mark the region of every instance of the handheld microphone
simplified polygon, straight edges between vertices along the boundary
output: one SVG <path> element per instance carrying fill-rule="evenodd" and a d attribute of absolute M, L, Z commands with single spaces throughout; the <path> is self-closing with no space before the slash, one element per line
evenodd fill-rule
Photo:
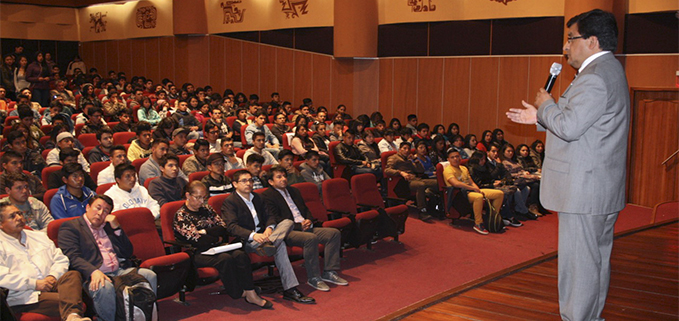
<path fill-rule="evenodd" d="M 556 62 L 551 65 L 550 71 L 550 75 L 544 87 L 547 92 L 550 93 L 556 80 L 562 69 L 562 65 Z"/>

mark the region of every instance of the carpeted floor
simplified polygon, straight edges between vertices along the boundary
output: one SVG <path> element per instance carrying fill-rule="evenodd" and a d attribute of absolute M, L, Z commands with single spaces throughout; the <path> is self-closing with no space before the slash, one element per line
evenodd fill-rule
<path fill-rule="evenodd" d="M 381 241 L 374 245 L 372 251 L 361 249 L 345 250 L 341 275 L 349 281 L 351 285 L 344 287 L 331 285 L 331 292 L 314 291 L 306 284 L 306 273 L 300 261 L 293 263 L 301 284 L 299 290 L 317 299 L 316 305 L 303 305 L 284 300 L 280 294 L 263 295 L 274 303 L 274 310 L 262 311 L 240 300 L 233 300 L 226 296 L 208 295 L 219 288 L 220 282 L 198 288 L 186 297 L 191 306 L 185 307 L 173 302 L 170 297 L 159 302 L 161 320 L 244 320 L 254 318 L 284 320 L 372 320 L 446 290 L 556 250 L 557 240 L 557 214 L 552 214 L 535 221 L 529 221 L 521 228 L 511 228 L 502 234 L 479 235 L 468 228 L 458 228 L 447 225 L 448 221 L 436 221 L 428 224 L 411 217 L 408 221 L 406 231 L 401 237 L 402 245 Z M 650 224 L 652 208 L 629 205 L 620 214 L 616 227 L 617 232 Z M 265 270 L 256 271 L 256 277 L 262 277 Z"/>

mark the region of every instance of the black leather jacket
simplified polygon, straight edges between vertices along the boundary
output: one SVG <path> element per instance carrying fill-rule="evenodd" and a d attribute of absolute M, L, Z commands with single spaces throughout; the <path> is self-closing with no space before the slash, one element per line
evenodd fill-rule
<path fill-rule="evenodd" d="M 358 148 L 354 145 L 347 145 L 343 142 L 339 143 L 335 148 L 336 163 L 344 165 L 352 165 L 357 166 L 362 165 L 362 161 L 368 161 L 367 157 L 362 154 Z"/>

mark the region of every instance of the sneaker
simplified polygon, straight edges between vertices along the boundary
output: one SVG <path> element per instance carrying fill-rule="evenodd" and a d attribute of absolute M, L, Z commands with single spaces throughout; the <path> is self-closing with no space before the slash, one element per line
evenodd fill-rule
<path fill-rule="evenodd" d="M 422 221 L 427 222 L 431 220 L 432 220 L 432 216 L 428 214 L 426 208 L 424 208 L 419 211 L 419 219 Z"/>
<path fill-rule="evenodd" d="M 473 229 L 480 234 L 485 235 L 489 234 L 488 230 L 485 227 L 482 222 L 482 224 L 475 225 Z"/>
<path fill-rule="evenodd" d="M 510 223 L 506 225 L 509 225 L 513 227 L 520 227 L 524 225 L 517 219 L 515 218 L 511 218 L 513 219 L 509 220 Z"/>
<path fill-rule="evenodd" d="M 502 219 L 503 223 L 504 226 L 508 226 L 511 225 L 511 221 L 507 219 Z"/>
<path fill-rule="evenodd" d="M 92 321 L 91 318 L 87 317 L 82 317 L 74 312 L 67 317 L 66 321 Z"/>
<path fill-rule="evenodd" d="M 316 277 L 309 279 L 307 282 L 307 284 L 316 289 L 320 291 L 324 291 L 326 292 L 330 290 L 329 286 L 319 278 L 317 277 Z"/>
<path fill-rule="evenodd" d="M 335 284 L 344 286 L 348 285 L 348 281 L 340 277 L 336 271 L 326 271 L 322 274 L 321 278 L 323 281 Z"/>

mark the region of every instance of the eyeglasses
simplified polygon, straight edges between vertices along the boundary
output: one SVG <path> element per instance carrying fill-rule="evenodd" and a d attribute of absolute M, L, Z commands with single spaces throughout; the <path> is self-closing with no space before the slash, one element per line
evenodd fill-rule
<path fill-rule="evenodd" d="M 236 182 L 243 184 L 248 183 L 253 183 L 253 179 L 251 178 L 247 179 L 241 179 Z"/>
<path fill-rule="evenodd" d="M 206 200 L 208 196 L 207 195 L 203 196 L 198 196 L 191 194 L 190 194 L 195 200 L 199 201 L 203 202 L 202 201 Z"/>
<path fill-rule="evenodd" d="M 570 44 L 573 40 L 580 39 L 584 39 L 585 37 L 581 35 L 579 36 L 571 36 L 567 37 L 568 44 L 569 42 Z"/>

